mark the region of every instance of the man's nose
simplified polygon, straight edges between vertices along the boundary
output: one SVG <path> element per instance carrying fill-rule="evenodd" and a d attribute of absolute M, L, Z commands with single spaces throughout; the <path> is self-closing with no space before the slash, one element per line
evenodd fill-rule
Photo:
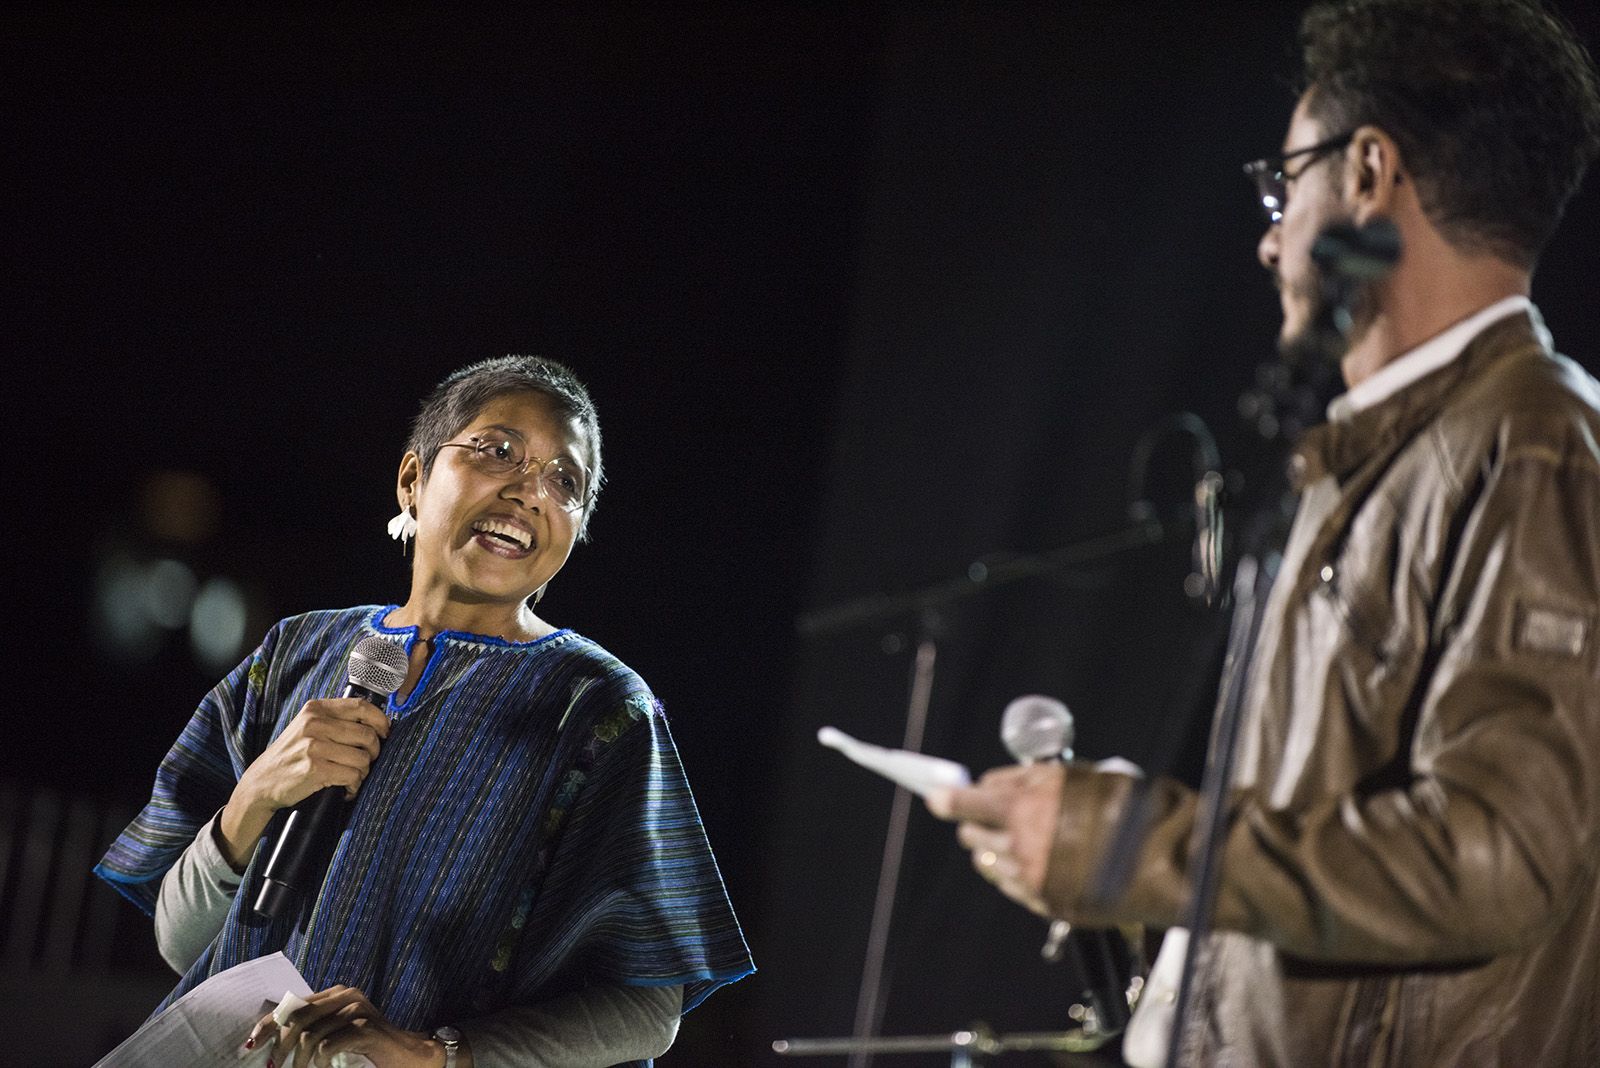
<path fill-rule="evenodd" d="M 1271 272 L 1276 272 L 1279 260 L 1279 252 L 1280 228 L 1276 223 L 1268 227 L 1262 236 L 1258 244 L 1258 259 L 1262 266 Z"/>

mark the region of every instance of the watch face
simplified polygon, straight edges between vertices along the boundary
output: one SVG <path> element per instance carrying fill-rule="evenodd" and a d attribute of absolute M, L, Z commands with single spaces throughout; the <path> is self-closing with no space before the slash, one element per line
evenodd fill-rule
<path fill-rule="evenodd" d="M 461 1032 L 452 1026 L 442 1026 L 435 1029 L 432 1037 L 452 1048 L 462 1041 Z"/>

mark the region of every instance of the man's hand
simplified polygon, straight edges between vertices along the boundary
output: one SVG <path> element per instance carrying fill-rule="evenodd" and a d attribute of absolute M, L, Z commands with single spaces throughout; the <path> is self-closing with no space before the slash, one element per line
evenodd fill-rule
<path fill-rule="evenodd" d="M 1041 916 L 1051 916 L 1043 897 L 1047 871 L 1060 806 L 1065 767 L 1057 762 L 1030 765 L 1010 766 L 988 771 L 974 786 L 937 789 L 927 796 L 926 805 L 937 818 L 959 822 L 958 840 L 971 851 L 974 868 L 1002 892 Z"/>

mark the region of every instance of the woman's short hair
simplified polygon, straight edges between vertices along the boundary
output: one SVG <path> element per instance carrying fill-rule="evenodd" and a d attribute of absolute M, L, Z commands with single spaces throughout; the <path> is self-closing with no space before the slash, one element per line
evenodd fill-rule
<path fill-rule="evenodd" d="M 1536 0 L 1322 0 L 1307 11 L 1300 26 L 1308 109 L 1331 136 L 1369 124 L 1384 130 L 1397 142 L 1428 217 L 1454 245 L 1486 251 L 1531 268 L 1600 145 L 1600 93 L 1592 60 L 1570 27 Z"/>
<path fill-rule="evenodd" d="M 587 540 L 587 530 L 603 480 L 601 434 L 596 409 L 587 390 L 569 368 L 555 360 L 537 356 L 508 355 L 475 362 L 450 374 L 427 396 L 412 423 L 405 449 L 420 458 L 423 477 L 428 477 L 442 445 L 466 427 L 489 403 L 505 395 L 520 392 L 539 392 L 550 399 L 558 411 L 576 420 L 582 429 L 586 455 L 578 457 L 589 474 L 587 497 L 579 522 L 578 540 Z"/>

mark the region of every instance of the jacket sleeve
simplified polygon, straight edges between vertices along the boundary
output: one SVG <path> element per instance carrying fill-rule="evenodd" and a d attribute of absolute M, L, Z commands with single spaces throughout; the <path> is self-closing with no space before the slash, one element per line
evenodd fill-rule
<path fill-rule="evenodd" d="M 1231 799 L 1215 923 L 1268 941 L 1297 956 L 1330 961 L 1384 963 L 1481 959 L 1524 946 L 1563 918 L 1577 888 L 1594 878 L 1600 847 L 1600 475 L 1592 440 L 1570 447 L 1509 450 L 1487 472 L 1466 514 L 1439 593 L 1428 673 L 1421 684 L 1404 770 L 1384 785 L 1327 796 L 1293 810 L 1273 809 L 1254 790 L 1238 790 Z M 1130 783 L 1074 767 L 1066 780 L 1046 889 L 1046 900 L 1065 916 L 1175 924 L 1187 893 L 1189 841 L 1197 810 L 1193 792 L 1159 779 L 1150 789 L 1147 833 L 1128 893 L 1108 912 L 1087 907 L 1083 884 L 1130 792 Z"/>

